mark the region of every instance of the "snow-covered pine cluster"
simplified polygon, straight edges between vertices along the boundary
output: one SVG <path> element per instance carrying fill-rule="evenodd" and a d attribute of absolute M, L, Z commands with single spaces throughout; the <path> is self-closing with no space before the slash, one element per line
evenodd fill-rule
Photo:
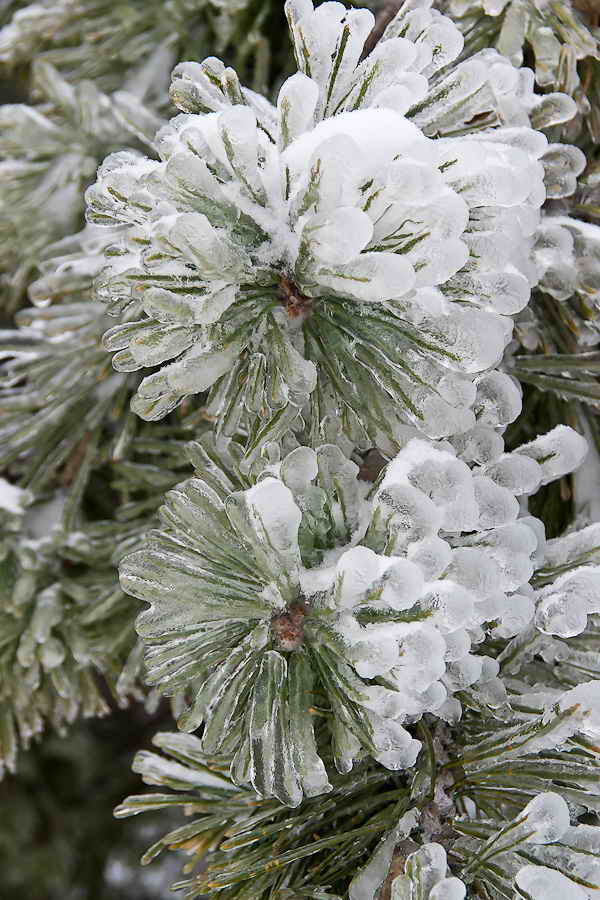
<path fill-rule="evenodd" d="M 163 834 L 142 858 L 149 863 L 163 848 L 180 851 L 182 896 L 246 900 L 591 900 L 600 895 L 600 167 L 600 11 L 592 0 L 409 0 L 369 4 L 279 0 L 44 0 L 3 4 L 0 47 L 5 103 L 0 108 L 0 215 L 3 329 L 0 336 L 0 765 L 12 774 L 32 740 L 130 704 L 153 709 L 167 696 L 174 723 L 135 757 L 134 770 L 159 792 L 128 796 L 115 812 L 121 817 L 165 809 Z M 290 44 L 282 42 L 283 12 L 289 23 Z"/>

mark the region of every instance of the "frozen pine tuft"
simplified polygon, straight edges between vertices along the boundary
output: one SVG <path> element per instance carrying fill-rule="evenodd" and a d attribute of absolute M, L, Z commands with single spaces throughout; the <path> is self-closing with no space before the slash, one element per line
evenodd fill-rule
<path fill-rule="evenodd" d="M 479 47 L 493 45 L 516 66 L 522 66 L 526 57 L 532 58 L 536 80 L 542 90 L 565 90 L 577 100 L 578 112 L 575 133 L 585 125 L 595 140 L 598 134 L 597 84 L 594 84 L 599 60 L 596 11 L 594 4 L 582 0 L 456 0 L 445 0 L 444 4 L 465 36 L 467 47 L 471 52 Z"/>
<path fill-rule="evenodd" d="M 124 559 L 120 568 L 122 588 L 150 604 L 137 623 L 145 646 L 148 681 L 169 693 L 186 689 L 192 700 L 178 721 L 182 730 L 195 732 L 204 722 L 203 752 L 232 755 L 231 778 L 290 805 L 331 788 L 317 744 L 310 694 L 324 695 L 329 711 L 320 718 L 338 772 L 348 772 L 361 758 L 370 757 L 392 770 L 412 768 L 421 744 L 405 728 L 426 714 L 456 724 L 465 696 L 496 711 L 509 708 L 497 661 L 484 655 L 485 636 L 516 637 L 534 625 L 547 632 L 548 605 L 560 603 L 593 613 L 590 584 L 596 569 L 580 567 L 540 591 L 532 588 L 544 534 L 530 516 L 521 517 L 517 496 L 533 491 L 544 479 L 543 465 L 533 459 L 522 470 L 519 453 L 502 455 L 497 466 L 469 466 L 450 449 L 413 438 L 388 466 L 374 489 L 358 478 L 359 469 L 331 444 L 312 450 L 299 446 L 247 487 L 239 468 L 185 482 L 169 494 L 161 515 L 162 528 L 152 533 L 146 545 Z M 196 463 L 203 466 L 207 449 L 198 443 L 189 450 Z M 229 572 L 233 559 L 244 569 L 244 579 Z"/>
<path fill-rule="evenodd" d="M 31 493 L 22 491 L 10 495 L 5 486 L 0 495 L 0 513 L 0 573 L 2 580 L 0 619 L 3 638 L 0 650 L 0 772 L 15 771 L 20 746 L 26 748 L 46 730 L 52 728 L 63 734 L 77 717 L 105 716 L 110 710 L 102 685 L 107 682 L 122 705 L 126 704 L 129 692 L 142 696 L 138 685 L 117 686 L 117 677 L 134 642 L 130 626 L 134 609 L 120 589 L 114 568 L 110 564 L 114 542 L 105 540 L 89 525 L 88 540 L 92 547 L 86 552 L 85 540 L 69 542 L 63 527 L 67 496 L 62 490 L 42 503 L 31 503 Z"/>
<path fill-rule="evenodd" d="M 24 286 L 35 277 L 36 267 L 47 244 L 76 230 L 81 224 L 83 209 L 83 192 L 94 176 L 98 163 L 106 153 L 126 143 L 139 149 L 151 148 L 153 136 L 162 119 L 155 111 L 145 107 L 139 92 L 121 90 L 107 96 L 90 80 L 71 85 L 53 65 L 40 60 L 34 64 L 31 86 L 41 101 L 37 105 L 7 104 L 0 106 L 0 232 L 3 238 L 0 262 L 4 271 L 3 306 L 14 307 L 20 300 Z"/>
<path fill-rule="evenodd" d="M 474 426 L 477 379 L 499 363 L 512 331 L 512 317 L 524 308 L 538 276 L 533 254 L 543 198 L 582 164 L 576 150 L 549 143 L 530 123 L 552 124 L 536 95 L 498 54 L 457 63 L 463 40 L 452 22 L 429 10 L 402 8 L 370 55 L 361 62 L 361 51 L 374 22 L 370 12 L 292 2 L 287 7 L 299 71 L 283 83 L 274 106 L 242 87 L 233 71 L 216 59 L 181 65 L 174 70 L 171 97 L 183 112 L 156 135 L 159 162 L 124 152 L 107 158 L 87 196 L 89 222 L 124 227 L 96 285 L 111 314 L 128 318 L 108 331 L 104 341 L 117 371 L 155 370 L 142 380 L 131 408 L 145 420 L 158 420 L 188 397 L 208 390 L 218 433 L 232 438 L 237 428 L 247 431 L 250 458 L 264 440 L 277 440 L 289 429 L 297 431 L 319 411 L 329 417 L 343 404 L 345 432 L 396 441 L 406 423 L 437 439 Z M 250 424 L 257 409 L 263 412 L 259 434 Z M 473 117 L 484 117 L 486 129 L 468 127 Z"/>

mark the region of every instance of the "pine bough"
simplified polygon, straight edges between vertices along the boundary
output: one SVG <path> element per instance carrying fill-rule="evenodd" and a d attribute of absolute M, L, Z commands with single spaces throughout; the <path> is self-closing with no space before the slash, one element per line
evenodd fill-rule
<path fill-rule="evenodd" d="M 55 48 L 34 73 L 50 104 L 0 109 L 0 177 L 10 185 L 0 209 L 12 304 L 25 280 L 32 303 L 0 337 L 2 359 L 0 458 L 12 482 L 2 481 L 1 748 L 5 766 L 14 769 L 18 748 L 44 729 L 107 710 L 95 677 L 100 671 L 120 703 L 143 692 L 170 696 L 179 731 L 155 736 L 160 753 L 140 751 L 134 769 L 162 792 L 126 798 L 117 816 L 180 806 L 191 818 L 148 850 L 146 863 L 166 847 L 188 853 L 187 878 L 176 886 L 187 897 L 383 900 L 584 900 L 600 893 L 600 525 L 582 517 L 555 539 L 528 510 L 528 497 L 575 472 L 586 456 L 586 440 L 562 421 L 542 430 L 521 414 L 523 385 L 596 407 L 600 233 L 593 221 L 594 172 L 581 179 L 597 114 L 583 98 L 576 65 L 597 65 L 595 28 L 565 3 L 448 3 L 449 19 L 425 0 L 407 0 L 379 35 L 371 11 L 306 0 L 287 0 L 286 8 L 297 69 L 271 99 L 243 86 L 234 70 L 214 57 L 175 66 L 169 96 L 180 112 L 167 123 L 147 80 L 169 57 L 153 58 L 122 91 L 69 80 L 75 71 L 108 87 L 111 73 L 83 71 L 75 55 Z M 546 304 L 557 304 L 577 339 L 567 355 Z M 16 59 L 15 33 L 28 21 L 25 9 L 0 36 L 0 54 Z M 111 148 L 86 196 L 88 225 L 73 235 L 91 166 Z M 46 9 L 60 46 L 71 16 L 67 3 Z M 518 419 L 529 439 L 507 446 L 506 428 Z M 521 67 L 523 41 L 534 48 L 537 72 Z M 97 479 L 110 486 L 116 514 L 102 506 Z"/>

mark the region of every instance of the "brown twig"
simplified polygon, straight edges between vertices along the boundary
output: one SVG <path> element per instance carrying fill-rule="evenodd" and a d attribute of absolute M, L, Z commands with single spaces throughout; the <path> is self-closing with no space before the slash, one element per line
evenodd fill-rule
<path fill-rule="evenodd" d="M 573 6 L 580 12 L 588 17 L 588 25 L 592 28 L 598 27 L 600 20 L 600 4 L 599 0 L 573 0 Z"/>
<path fill-rule="evenodd" d="M 304 621 L 306 613 L 306 608 L 301 601 L 291 605 L 283 612 L 273 617 L 271 621 L 271 628 L 278 641 L 280 648 L 285 651 L 293 651 L 298 649 L 302 646 L 304 639 Z"/>
<path fill-rule="evenodd" d="M 359 480 L 374 483 L 377 479 L 383 468 L 387 465 L 388 461 L 380 452 L 377 448 L 372 448 L 365 453 L 358 475 Z"/>
<path fill-rule="evenodd" d="M 279 299 L 286 309 L 289 317 L 293 319 L 310 315 L 312 308 L 312 299 L 302 294 L 294 283 L 285 275 L 281 277 L 278 292 Z"/>
<path fill-rule="evenodd" d="M 408 856 L 418 849 L 418 845 L 411 839 L 405 839 L 396 846 L 392 859 L 389 872 L 381 889 L 380 896 L 380 900 L 391 900 L 391 891 L 394 879 L 405 872 L 405 866 Z"/>
<path fill-rule="evenodd" d="M 373 50 L 383 35 L 387 27 L 398 12 L 403 4 L 404 0 L 387 0 L 377 14 L 373 28 L 367 38 L 365 42 L 361 56 L 361 61 L 365 59 Z"/>
<path fill-rule="evenodd" d="M 68 487 L 74 480 L 85 458 L 86 452 L 92 436 L 92 432 L 86 432 L 79 442 L 74 447 L 64 466 L 61 476 L 61 482 L 63 487 Z"/>

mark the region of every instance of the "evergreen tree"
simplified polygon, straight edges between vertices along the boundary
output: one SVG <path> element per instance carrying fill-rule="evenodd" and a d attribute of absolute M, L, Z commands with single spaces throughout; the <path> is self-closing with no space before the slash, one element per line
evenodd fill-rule
<path fill-rule="evenodd" d="M 165 896 L 169 883 L 183 896 L 243 900 L 591 900 L 600 890 L 600 388 L 599 19 L 593 3 L 564 0 L 411 0 L 369 3 L 257 0 L 43 0 L 2 6 L 0 140 L 1 309 L 0 360 L 0 768 L 6 773 L 8 888 L 32 898 L 83 897 L 104 900 Z M 104 802 L 86 812 L 73 845 L 33 837 L 49 813 L 70 834 L 76 793 L 96 784 Z M 138 746 L 133 769 L 160 791 L 126 797 L 115 810 L 118 818 L 151 812 L 148 826 L 108 828 L 108 805 L 133 788 L 125 756 Z M 47 775 L 58 752 L 74 772 L 71 787 Z M 132 868 L 131 850 L 146 841 L 150 874 Z M 78 862 L 87 835 L 97 845 L 89 866 Z M 31 867 L 24 874 L 16 846 L 31 844 Z"/>

